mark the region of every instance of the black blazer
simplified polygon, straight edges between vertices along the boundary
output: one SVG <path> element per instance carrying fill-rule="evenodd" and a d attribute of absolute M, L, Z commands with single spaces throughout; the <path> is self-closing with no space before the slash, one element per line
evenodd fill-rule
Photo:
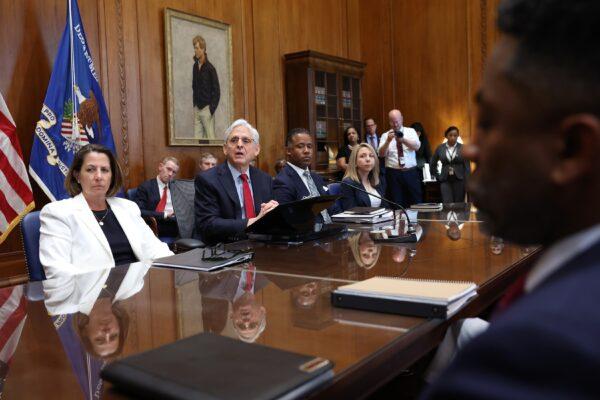
<path fill-rule="evenodd" d="M 195 213 L 196 237 L 209 245 L 221 242 L 228 242 L 243 239 L 245 236 L 244 231 L 247 225 L 247 219 L 242 219 L 242 209 L 232 175 L 226 163 L 222 163 L 211 169 L 197 175 L 195 179 Z M 260 205 L 274 199 L 271 176 L 251 166 L 249 172 L 253 193 L 254 204 L 256 215 L 260 214 Z"/>
<path fill-rule="evenodd" d="M 133 199 L 132 200 L 137 204 L 141 211 L 142 216 L 147 217 L 153 217 L 160 221 L 164 220 L 164 213 L 154 211 L 160 201 L 159 186 L 155 177 L 140 184 Z"/>
<path fill-rule="evenodd" d="M 366 190 L 363 184 L 355 181 L 349 178 L 346 178 L 342 181 L 352 186 L 345 185 L 341 184 L 342 204 L 343 211 L 356 207 L 371 207 L 369 196 L 365 193 L 352 187 L 354 187 L 364 190 Z M 384 179 L 380 176 L 380 183 L 375 188 L 381 197 L 385 197 L 385 193 L 386 185 Z M 390 208 L 390 206 L 388 202 L 382 199 L 381 207 Z"/>
<path fill-rule="evenodd" d="M 508 309 L 494 319 L 487 330 L 475 338 L 462 348 L 447 369 L 421 398 L 428 399 L 478 399 L 490 397 L 506 399 L 535 399 L 598 398 L 598 372 L 600 368 L 600 348 L 597 341 L 600 336 L 600 315 L 598 308 L 600 293 L 597 286 L 600 279 L 600 241 L 590 248 L 566 263 L 538 286 L 512 303 Z"/>
<path fill-rule="evenodd" d="M 310 194 L 302 179 L 294 169 L 287 164 L 275 178 L 273 183 L 273 187 L 275 198 L 279 203 L 286 203 L 303 199 L 309 197 Z M 320 195 L 329 195 L 328 189 L 321 176 L 312 171 L 310 173 Z M 328 209 L 328 214 L 333 215 L 341 211 L 336 203 Z"/>
<path fill-rule="evenodd" d="M 456 178 L 460 180 L 465 180 L 470 173 L 470 163 L 462 157 L 462 144 L 458 143 L 456 145 L 456 155 L 452 161 L 449 160 L 446 153 L 446 145 L 445 143 L 438 146 L 431 159 L 430 166 L 431 171 L 435 176 L 437 180 L 443 182 L 448 179 L 448 172 L 451 165 L 453 167 Z M 438 160 L 442 162 L 442 167 L 441 174 L 437 175 L 437 166 Z"/>

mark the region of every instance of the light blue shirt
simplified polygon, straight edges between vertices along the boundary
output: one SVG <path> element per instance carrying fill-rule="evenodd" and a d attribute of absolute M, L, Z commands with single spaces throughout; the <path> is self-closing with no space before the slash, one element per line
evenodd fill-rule
<path fill-rule="evenodd" d="M 227 162 L 227 165 L 232 175 L 240 203 L 242 218 L 243 219 L 247 218 L 246 217 L 244 204 L 243 187 L 243 182 L 241 178 L 241 172 L 236 169 Z M 248 177 L 248 181 L 250 188 L 251 192 L 253 193 L 252 185 L 249 172 L 249 168 L 245 172 Z"/>

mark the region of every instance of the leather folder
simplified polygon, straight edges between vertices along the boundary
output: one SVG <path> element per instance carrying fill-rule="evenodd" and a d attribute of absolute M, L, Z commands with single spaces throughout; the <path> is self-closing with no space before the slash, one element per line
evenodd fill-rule
<path fill-rule="evenodd" d="M 333 377 L 332 363 L 327 360 L 248 343 L 209 333 L 201 333 L 153 350 L 128 357 L 110 364 L 102 370 L 101 377 L 114 384 L 117 390 L 135 398 L 154 399 L 290 399 L 302 397 L 329 381 Z"/>

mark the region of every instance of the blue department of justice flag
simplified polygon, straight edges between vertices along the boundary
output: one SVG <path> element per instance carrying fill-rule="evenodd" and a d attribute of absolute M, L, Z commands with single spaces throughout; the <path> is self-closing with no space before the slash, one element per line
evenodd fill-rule
<path fill-rule="evenodd" d="M 103 144 L 116 154 L 108 115 L 99 84 L 98 74 L 94 66 L 90 50 L 88 46 L 76 0 L 68 0 L 66 26 L 62 36 L 39 120 L 36 125 L 29 167 L 29 173 L 52 201 L 64 199 L 69 197 L 64 185 L 66 175 L 76 152 L 83 146 L 89 143 Z"/>

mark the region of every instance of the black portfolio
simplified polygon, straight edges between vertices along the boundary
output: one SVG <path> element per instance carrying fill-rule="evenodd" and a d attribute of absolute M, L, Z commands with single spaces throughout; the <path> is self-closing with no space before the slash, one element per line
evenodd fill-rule
<path fill-rule="evenodd" d="M 324 210 L 330 207 L 340 197 L 335 195 L 328 195 L 324 196 L 314 197 L 292 202 L 279 204 L 276 208 L 246 229 L 249 238 L 256 240 L 275 242 L 302 242 L 336 234 L 345 231 L 345 227 L 337 224 L 315 224 L 318 215 Z"/>
<path fill-rule="evenodd" d="M 277 398 L 290 399 L 303 397 L 332 378 L 333 374 L 332 363 L 324 359 L 301 355 L 254 344 L 250 344 L 214 334 L 202 333 L 147 352 L 125 358 L 110 364 L 101 372 L 102 378 L 113 383 L 118 390 L 136 398 L 153 399 L 273 399 Z"/>

